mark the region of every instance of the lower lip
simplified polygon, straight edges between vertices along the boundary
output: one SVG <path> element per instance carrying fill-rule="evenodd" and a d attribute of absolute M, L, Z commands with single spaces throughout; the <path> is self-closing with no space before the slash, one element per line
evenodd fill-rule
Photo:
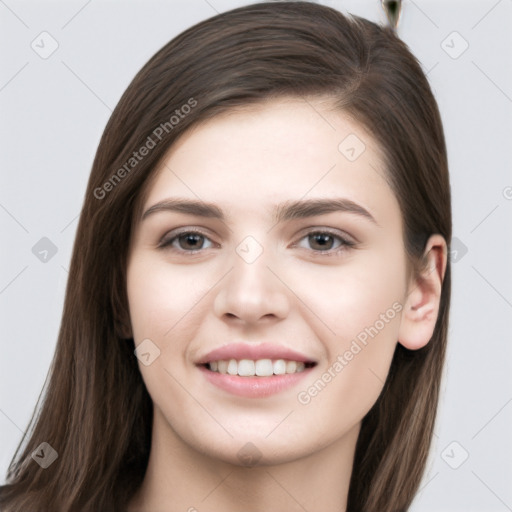
<path fill-rule="evenodd" d="M 244 377 L 233 375 L 223 374 L 209 370 L 203 366 L 197 367 L 201 370 L 210 383 L 225 391 L 238 396 L 254 398 L 268 397 L 291 388 L 307 375 L 314 368 L 307 368 L 301 372 L 291 374 L 275 375 L 267 377 Z"/>

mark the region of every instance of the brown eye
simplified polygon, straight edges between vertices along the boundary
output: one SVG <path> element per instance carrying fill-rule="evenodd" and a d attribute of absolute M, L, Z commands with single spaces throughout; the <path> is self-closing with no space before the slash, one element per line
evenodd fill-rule
<path fill-rule="evenodd" d="M 169 248 L 177 252 L 196 252 L 213 246 L 212 242 L 202 233 L 195 231 L 185 231 L 187 232 L 182 232 L 174 236 L 169 237 L 163 240 L 159 246 L 159 248 Z M 209 246 L 205 247 L 208 242 Z"/>
<path fill-rule="evenodd" d="M 176 238 L 181 249 L 190 250 L 196 250 L 202 248 L 204 241 L 205 237 L 199 234 L 193 233 L 184 234 L 180 235 Z"/>
<path fill-rule="evenodd" d="M 356 243 L 338 234 L 335 234 L 328 231 L 315 231 L 309 233 L 301 239 L 298 245 L 303 248 L 310 249 L 315 252 L 321 254 L 330 255 L 354 246 Z M 303 241 L 307 241 L 305 245 Z"/>
<path fill-rule="evenodd" d="M 334 242 L 334 238 L 332 235 L 324 233 L 319 233 L 317 234 L 312 234 L 308 235 L 310 246 L 315 250 L 327 250 L 332 249 Z"/>

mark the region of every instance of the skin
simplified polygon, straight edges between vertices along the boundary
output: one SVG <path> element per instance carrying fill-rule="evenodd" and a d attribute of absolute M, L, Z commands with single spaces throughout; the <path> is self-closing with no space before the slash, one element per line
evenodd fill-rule
<path fill-rule="evenodd" d="M 446 264 L 446 244 L 440 235 L 432 235 L 427 244 L 428 269 L 419 276 L 408 276 L 399 205 L 387 181 L 378 146 L 362 127 L 342 113 L 334 111 L 326 99 L 285 98 L 223 114 L 190 129 L 171 147 L 146 195 L 142 211 L 167 198 L 178 197 L 212 202 L 224 211 L 225 221 L 170 211 L 157 211 L 135 225 L 127 271 L 130 329 L 136 346 L 149 337 L 161 353 L 148 367 L 139 361 L 140 371 L 154 404 L 153 437 L 149 465 L 141 488 L 129 506 L 131 511 L 264 511 L 275 510 L 344 511 L 360 422 L 381 393 L 397 342 L 412 350 L 423 347 L 432 337 Z M 266 398 L 236 397 L 211 385 L 193 363 L 199 357 L 225 344 L 239 341 L 276 343 L 302 352 L 318 363 L 310 374 L 293 388 Z M 337 197 L 349 199 L 369 211 L 375 222 L 355 213 L 339 211 L 275 224 L 272 208 L 283 201 Z M 385 314 L 388 321 L 335 375 L 314 397 L 308 391 L 350 347 L 356 337 Z M 337 146 L 352 133 L 365 143 L 365 151 L 354 161 L 349 161 Z M 235 249 L 249 235 L 264 249 L 253 263 L 246 262 Z M 186 237 L 172 241 L 172 247 L 157 248 L 162 239 L 172 240 L 177 228 L 199 229 L 206 235 L 191 246 Z M 334 235 L 322 249 L 308 233 L 327 229 Z M 340 247 L 339 235 L 355 245 Z M 391 319 L 387 313 L 394 306 L 400 310 Z M 247 464 L 247 453 L 253 454 L 251 465 Z"/>

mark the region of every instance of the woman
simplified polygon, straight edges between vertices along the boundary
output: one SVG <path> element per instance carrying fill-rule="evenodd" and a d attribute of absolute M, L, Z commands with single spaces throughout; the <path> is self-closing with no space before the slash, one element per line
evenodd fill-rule
<path fill-rule="evenodd" d="M 446 254 L 451 235 L 451 206 L 445 142 L 437 104 L 417 60 L 390 29 L 308 2 L 267 2 L 228 11 L 190 28 L 161 49 L 134 78 L 109 120 L 96 155 L 77 232 L 58 343 L 46 392 L 25 445 L 19 447 L 0 495 L 3 511 L 316 510 L 384 512 L 408 510 L 423 474 L 434 424 L 446 343 L 450 292 L 450 265 Z"/>

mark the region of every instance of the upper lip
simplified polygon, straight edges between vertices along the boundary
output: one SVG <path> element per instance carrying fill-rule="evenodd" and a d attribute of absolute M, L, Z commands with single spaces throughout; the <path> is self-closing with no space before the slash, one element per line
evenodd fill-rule
<path fill-rule="evenodd" d="M 272 359 L 285 359 L 299 362 L 310 363 L 317 362 L 312 359 L 296 351 L 283 346 L 276 345 L 271 343 L 251 344 L 240 342 L 225 345 L 211 351 L 199 359 L 196 363 L 199 365 L 214 361 L 235 359 L 236 360 L 247 359 L 251 360 Z"/>

